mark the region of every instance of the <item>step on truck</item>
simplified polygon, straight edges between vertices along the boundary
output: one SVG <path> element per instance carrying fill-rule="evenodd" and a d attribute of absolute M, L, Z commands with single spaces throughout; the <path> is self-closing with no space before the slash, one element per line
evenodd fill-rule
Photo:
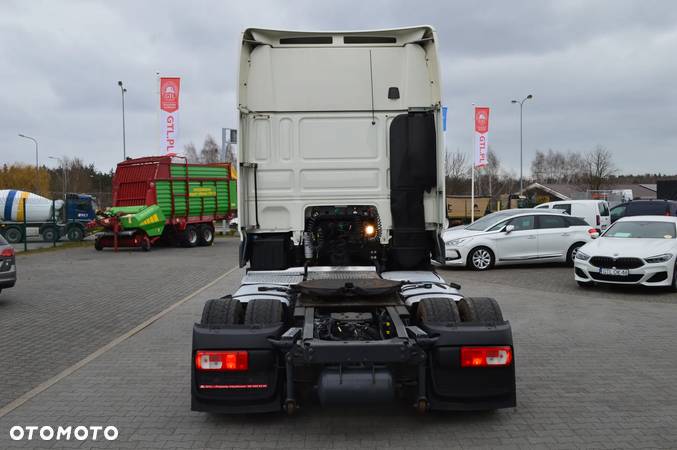
<path fill-rule="evenodd" d="M 107 247 L 138 247 L 147 252 L 157 241 L 164 240 L 167 244 L 188 247 L 212 245 L 215 233 L 214 221 L 231 219 L 236 209 L 236 184 L 231 165 L 225 163 L 203 164 L 189 164 L 186 159 L 172 155 L 165 155 L 128 159 L 118 164 L 113 180 L 113 205 L 88 224 L 89 228 L 96 232 L 95 249 L 101 250 Z"/>
<path fill-rule="evenodd" d="M 457 284 L 447 282 L 434 271 L 431 259 L 443 261 L 444 251 L 440 235 L 445 226 L 444 157 L 437 33 L 429 26 L 362 32 L 308 32 L 249 29 L 242 34 L 239 73 L 240 134 L 238 192 L 241 267 L 248 267 L 238 289 L 231 294 L 207 301 L 200 320 L 193 328 L 191 393 L 193 410 L 219 413 L 294 412 L 304 404 L 336 405 L 403 401 L 421 410 L 484 410 L 515 406 L 515 368 L 511 328 L 495 299 L 465 297 Z"/>

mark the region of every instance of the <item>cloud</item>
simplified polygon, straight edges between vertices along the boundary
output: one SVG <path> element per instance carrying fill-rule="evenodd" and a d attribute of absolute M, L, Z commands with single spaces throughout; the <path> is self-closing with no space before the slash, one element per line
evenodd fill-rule
<path fill-rule="evenodd" d="M 372 29 L 430 23 L 439 30 L 445 103 L 449 105 L 448 148 L 469 151 L 471 140 L 471 103 L 478 102 L 492 107 L 491 144 L 505 165 L 517 171 L 519 160 L 519 110 L 509 100 L 532 93 L 535 97 L 524 106 L 525 169 L 536 149 L 588 150 L 601 143 L 613 151 L 618 167 L 627 172 L 671 170 L 664 165 L 677 148 L 677 85 L 673 80 L 677 67 L 677 6 L 668 1 L 457 2 L 437 1 L 300 1 L 103 2 L 85 1 L 53 2 L 2 2 L 0 14 L 0 162 L 32 162 L 32 144 L 17 137 L 19 132 L 38 137 L 42 155 L 79 156 L 106 171 L 122 158 L 120 92 L 116 81 L 123 80 L 126 87 L 127 148 L 132 157 L 155 153 L 158 146 L 156 72 L 182 76 L 181 138 L 200 145 L 208 132 L 218 138 L 221 127 L 236 127 L 235 93 L 240 31 L 251 26 L 291 29 Z"/>

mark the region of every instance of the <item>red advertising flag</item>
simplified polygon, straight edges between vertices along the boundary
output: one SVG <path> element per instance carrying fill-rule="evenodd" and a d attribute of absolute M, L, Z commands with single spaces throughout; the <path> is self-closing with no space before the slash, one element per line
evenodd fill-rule
<path fill-rule="evenodd" d="M 166 154 L 175 152 L 178 145 L 178 120 L 179 106 L 180 78 L 176 77 L 162 77 L 160 80 L 161 138 L 161 152 Z"/>
<path fill-rule="evenodd" d="M 160 107 L 163 111 L 170 112 L 175 112 L 178 110 L 179 100 L 180 78 L 161 78 L 160 95 Z"/>
<path fill-rule="evenodd" d="M 475 107 L 475 137 L 474 141 L 475 145 L 474 154 L 474 163 L 476 167 L 482 167 L 487 166 L 489 121 L 490 107 Z"/>

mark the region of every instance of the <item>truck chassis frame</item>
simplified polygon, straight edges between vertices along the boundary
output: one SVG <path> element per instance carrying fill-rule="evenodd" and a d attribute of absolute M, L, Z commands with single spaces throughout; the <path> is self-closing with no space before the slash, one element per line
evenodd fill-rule
<path fill-rule="evenodd" d="M 340 298 L 329 302 L 310 300 L 296 293 L 290 278 L 279 283 L 257 282 L 266 271 L 247 273 L 238 292 L 221 300 L 242 302 L 247 305 L 265 298 L 272 301 L 275 296 L 285 305 L 286 313 L 282 322 L 266 324 L 213 324 L 195 323 L 193 331 L 193 354 L 191 388 L 193 410 L 220 413 L 247 413 L 281 411 L 292 414 L 304 403 L 317 401 L 324 405 L 391 402 L 397 398 L 409 402 L 420 412 L 431 410 L 484 410 L 515 406 L 515 383 L 514 360 L 502 367 L 461 367 L 459 362 L 461 347 L 499 346 L 512 348 L 512 336 L 509 322 L 482 323 L 477 321 L 450 323 L 421 323 L 414 316 L 421 301 L 457 302 L 464 301 L 456 286 L 444 285 L 434 272 L 396 273 L 381 273 L 382 278 L 394 277 L 401 282 L 400 292 L 390 298 Z M 383 308 L 392 322 L 393 337 L 375 340 L 327 340 L 318 338 L 315 325 L 320 310 L 345 311 L 365 308 Z M 197 368 L 197 352 L 224 351 L 249 352 L 249 370 L 245 372 L 203 372 Z M 366 268 L 312 268 L 324 277 L 336 275 L 350 283 L 351 272 L 360 279 Z M 282 273 L 298 276 L 300 268 L 270 273 L 275 277 Z"/>

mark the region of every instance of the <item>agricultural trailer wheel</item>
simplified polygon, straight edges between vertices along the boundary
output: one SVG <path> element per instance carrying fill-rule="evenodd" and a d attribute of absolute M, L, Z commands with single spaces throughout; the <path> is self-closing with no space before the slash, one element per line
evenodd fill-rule
<path fill-rule="evenodd" d="M 188 225 L 182 235 L 182 246 L 189 248 L 194 247 L 198 245 L 199 237 L 198 229 L 193 225 Z"/>
<path fill-rule="evenodd" d="M 213 225 L 209 224 L 201 224 L 198 228 L 198 246 L 210 246 L 213 244 L 215 231 Z"/>

